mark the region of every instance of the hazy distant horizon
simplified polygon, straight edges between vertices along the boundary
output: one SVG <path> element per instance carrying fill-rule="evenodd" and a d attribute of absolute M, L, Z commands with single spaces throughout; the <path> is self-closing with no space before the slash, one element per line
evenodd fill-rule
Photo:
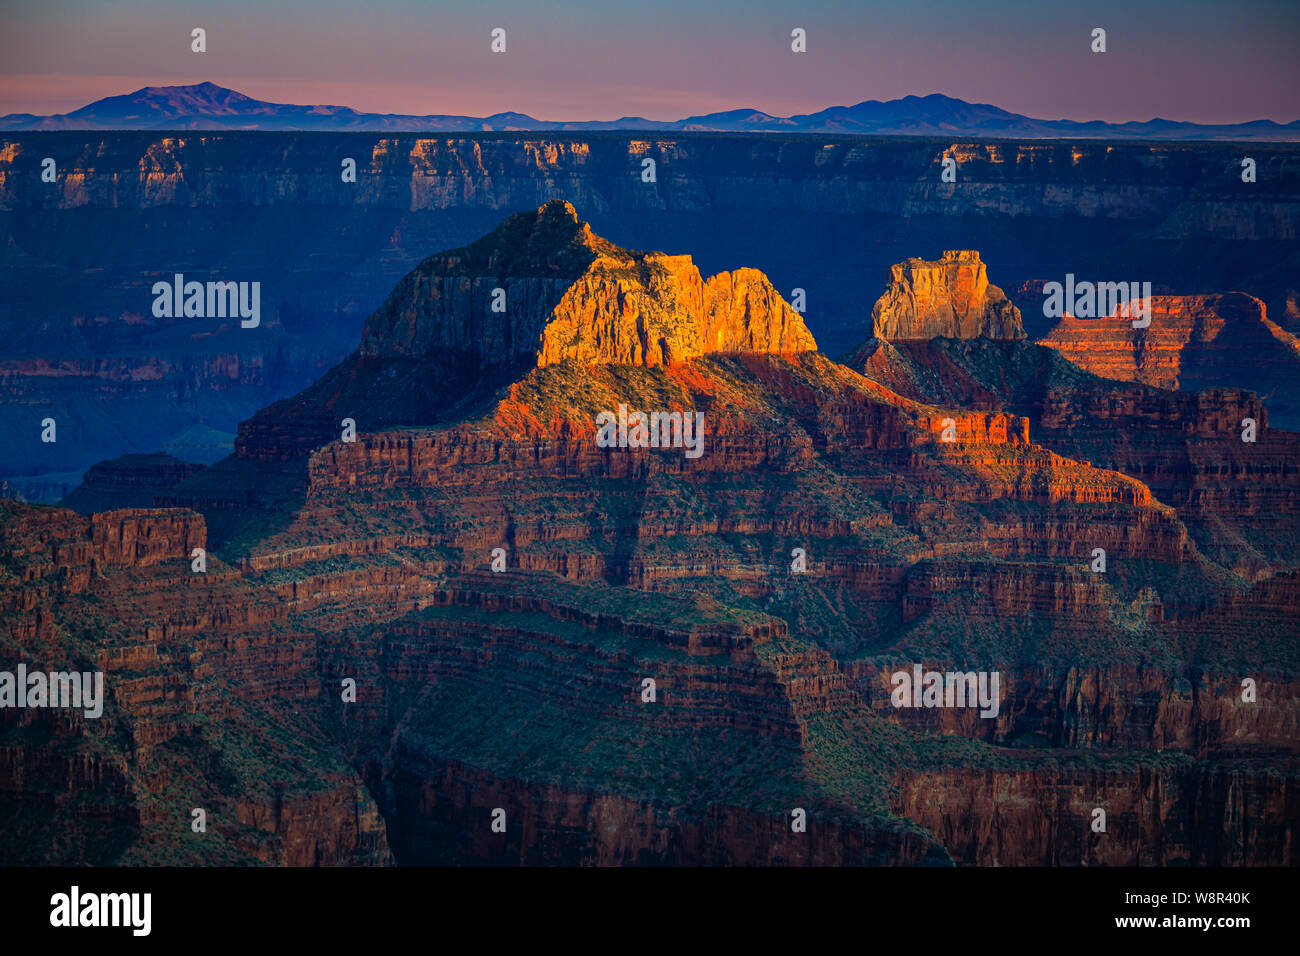
<path fill-rule="evenodd" d="M 301 102 L 271 99 L 250 94 L 245 90 L 229 84 L 209 80 L 183 84 L 147 83 L 142 86 L 107 94 L 108 97 L 131 95 L 144 89 L 199 85 L 204 82 L 210 82 L 221 88 L 245 95 L 254 100 L 284 106 L 350 108 L 362 113 L 421 116 L 428 115 L 472 116 L 476 115 L 452 112 L 440 114 L 407 114 L 397 110 L 361 110 L 346 102 L 305 101 Z M 688 118 L 688 114 L 673 116 L 651 116 L 623 111 L 618 116 L 604 117 L 579 116 L 557 117 L 531 116 L 535 120 L 547 122 L 563 122 L 579 124 L 585 122 L 600 123 L 633 117 L 657 123 L 673 123 Z M 779 117 L 819 113 L 824 110 L 839 107 L 852 107 L 865 101 L 854 100 L 828 104 L 790 114 L 773 113 L 750 104 L 736 104 L 703 113 L 723 113 L 736 110 L 754 109 Z M 967 100 L 947 91 L 936 90 L 923 93 L 905 94 L 897 99 L 913 96 L 920 98 L 936 95 L 962 100 L 972 106 L 989 106 L 1006 109 L 997 103 L 980 103 Z M 1240 119 L 1241 123 L 1269 119 L 1284 124 L 1300 120 L 1299 115 L 1290 119 L 1258 116 Z M 1035 120 L 1086 122 L 1091 120 L 1075 117 L 1031 116 Z M 64 115 L 75 112 L 106 97 L 98 97 L 57 114 L 35 114 L 40 115 Z M 1146 117 L 1138 123 L 1158 119 L 1179 122 L 1192 122 L 1176 116 Z M 487 116 L 510 113 L 527 114 L 525 110 L 503 109 L 480 115 Z M 7 112 L 0 110 L 0 116 L 37 112 L 32 110 L 15 110 Z"/>
<path fill-rule="evenodd" d="M 1045 120 L 1144 122 L 1156 118 L 1210 124 L 1300 119 L 1300 65 L 1292 52 L 1300 27 L 1300 4 L 1290 0 L 1248 0 L 1230 5 L 1212 0 L 1097 0 L 1077 9 L 1043 9 L 1028 0 L 995 0 L 976 6 L 953 0 L 910 0 L 887 9 L 837 0 L 792 5 L 770 1 L 704 3 L 669 0 L 654 5 L 512 0 L 487 5 L 431 4 L 405 0 L 356 5 L 339 0 L 286 0 L 269 9 L 251 0 L 233 0 L 219 8 L 192 0 L 155 0 L 123 6 L 72 0 L 21 0 L 5 4 L 0 44 L 0 113 L 61 114 L 148 86 L 190 85 L 210 79 L 255 99 L 287 104 L 346 106 L 361 112 L 482 116 L 517 111 L 545 121 L 608 121 L 631 115 L 661 121 L 745 107 L 784 117 L 863 102 L 937 93 Z M 207 53 L 190 52 L 190 30 L 197 25 L 207 30 Z M 1090 32 L 1097 25 L 1107 30 L 1107 53 L 1091 53 Z M 489 52 L 490 30 L 507 30 L 507 53 Z M 808 53 L 790 52 L 790 30 L 806 29 Z"/>

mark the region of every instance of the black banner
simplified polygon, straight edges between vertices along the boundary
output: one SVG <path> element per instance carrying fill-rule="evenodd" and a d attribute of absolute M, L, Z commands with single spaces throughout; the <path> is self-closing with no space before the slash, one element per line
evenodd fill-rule
<path fill-rule="evenodd" d="M 723 931 L 730 940 L 787 933 L 861 932 L 863 941 L 925 937 L 947 946 L 990 936 L 1013 939 L 1029 931 L 1041 939 L 1138 939 L 1148 944 L 1199 937 L 1229 946 L 1263 931 L 1279 932 L 1288 924 L 1287 901 L 1296 884 L 1293 869 L 1004 869 L 812 870 L 598 869 L 534 870 L 406 868 L 382 869 L 79 869 L 3 870 L 9 939 L 70 936 L 135 943 L 164 942 L 373 944 L 376 932 L 421 926 L 437 936 L 466 933 L 499 942 L 503 933 L 571 934 L 576 938 L 613 931 L 658 946 L 685 933 Z"/>

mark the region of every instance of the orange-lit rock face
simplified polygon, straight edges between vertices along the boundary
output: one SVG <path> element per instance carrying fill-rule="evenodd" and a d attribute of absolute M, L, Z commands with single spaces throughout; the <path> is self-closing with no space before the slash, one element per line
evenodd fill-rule
<path fill-rule="evenodd" d="M 1041 343 L 1053 348 L 1084 369 L 1104 377 L 1173 389 L 1231 385 L 1250 388 L 1263 394 L 1300 374 L 1300 341 L 1267 318 L 1263 302 L 1241 292 L 1211 295 L 1152 297 L 1149 327 L 1135 329 L 1127 316 L 1081 319 L 1067 314 Z"/>
<path fill-rule="evenodd" d="M 982 336 L 995 339 L 1021 339 L 1025 337 L 1018 309 L 1010 303 L 1000 288 L 989 283 L 985 265 L 976 251 L 945 251 L 938 262 L 914 258 L 892 266 L 890 286 L 875 304 L 872 314 L 873 334 L 883 340 L 916 340 L 940 337 L 967 339 Z"/>
<path fill-rule="evenodd" d="M 1019 341 L 1019 322 L 972 253 L 901 265 L 891 293 L 896 330 L 941 337 L 863 343 L 848 368 L 817 353 L 801 322 L 761 274 L 747 269 L 703 279 L 688 257 L 629 253 L 593 236 L 563 203 L 509 220 L 481 242 L 425 261 L 370 320 L 361 352 L 241 429 L 238 455 L 186 477 L 155 500 L 187 507 L 78 514 L 0 502 L 0 634 L 25 658 L 62 643 L 108 670 L 112 704 L 100 742 L 63 726 L 52 748 L 0 728 L 0 789 L 34 804 L 65 781 L 101 796 L 102 819 L 139 818 L 134 860 L 176 860 L 199 852 L 168 838 L 169 792 L 203 792 L 227 846 L 202 845 L 213 862 L 358 863 L 398 863 L 802 863 L 1297 862 L 1283 822 L 1295 818 L 1300 510 L 1300 437 L 1274 428 L 1258 398 L 1237 388 L 1188 394 L 1095 377 L 1048 348 Z M 890 701 L 890 673 L 911 664 L 1002 674 L 999 713 L 897 710 Z M 598 445 L 594 416 L 622 404 L 703 414 L 708 448 L 699 460 L 658 449 Z M 32 858 L 98 862 L 120 852 L 71 850 L 51 815 L 33 826 Z M 1109 843 L 1088 842 L 1087 813 L 1101 799 L 1120 821 Z M 464 824 L 509 806 L 512 844 Z M 790 841 L 789 807 L 806 806 L 816 825 Z M 195 574 L 185 556 L 192 545 L 209 548 L 209 570 Z M 1259 680 L 1260 704 L 1240 700 L 1243 674 Z M 1242 794 L 1251 827 L 1221 810 Z M 1258 419 L 1258 442 L 1239 441 L 1242 417 Z M 340 700 L 341 677 L 356 677 L 356 701 Z M 339 440 L 342 417 L 356 419 L 356 440 Z M 238 752 L 233 777 L 211 755 Z M 657 682 L 657 702 L 638 697 L 646 676 Z M 107 467 L 134 487 L 150 475 Z M 493 289 L 506 290 L 505 310 L 491 310 Z"/>
<path fill-rule="evenodd" d="M 774 288 L 763 273 L 755 269 L 744 268 L 731 272 L 722 272 L 708 279 L 704 286 L 705 352 L 799 352 L 816 350 L 816 344 L 800 317 Z"/>
<path fill-rule="evenodd" d="M 465 248 L 431 257 L 405 279 L 368 323 L 360 354 L 366 357 L 426 356 L 439 351 L 465 355 L 486 365 L 530 364 L 542 367 L 573 359 L 586 364 L 662 365 L 716 352 L 792 352 L 816 350 L 816 343 L 800 318 L 760 271 L 745 268 L 704 280 L 689 256 L 628 252 L 592 234 L 569 203 L 556 200 L 533 212 L 515 215 L 487 237 Z"/>
<path fill-rule="evenodd" d="M 647 255 L 642 261 L 645 268 L 630 276 L 616 263 L 600 259 L 566 294 L 543 329 L 537 360 L 538 367 L 573 359 L 590 364 L 660 365 L 680 362 L 709 353 L 814 351 L 817 345 L 799 317 L 760 271 L 749 269 L 721 273 L 705 281 L 688 256 Z"/>

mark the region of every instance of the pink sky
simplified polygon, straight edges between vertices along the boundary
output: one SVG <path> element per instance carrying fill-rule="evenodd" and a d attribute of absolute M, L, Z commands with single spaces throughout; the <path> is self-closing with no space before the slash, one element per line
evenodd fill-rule
<path fill-rule="evenodd" d="M 783 115 L 935 91 L 1041 118 L 1144 120 L 1157 116 L 1203 122 L 1300 119 L 1300 0 L 1100 0 L 1079 5 L 1023 0 L 908 0 L 896 3 L 814 0 L 793 4 L 776 0 L 658 0 L 654 4 L 582 0 L 503 0 L 470 4 L 412 0 L 224 0 L 219 4 L 189 0 L 7 0 L 0 29 L 0 112 L 68 112 L 96 99 L 145 87 L 211 81 L 263 100 L 348 106 L 368 112 L 483 114 L 515 110 L 543 119 L 612 119 L 626 114 L 665 119 L 745 106 Z M 489 52 L 490 29 L 505 26 L 509 45 L 503 56 Z M 208 30 L 208 52 L 190 51 L 190 29 L 198 24 Z M 791 26 L 807 29 L 808 53 L 789 51 Z M 1091 53 L 1091 29 L 1099 24 L 1108 31 L 1108 51 Z"/>

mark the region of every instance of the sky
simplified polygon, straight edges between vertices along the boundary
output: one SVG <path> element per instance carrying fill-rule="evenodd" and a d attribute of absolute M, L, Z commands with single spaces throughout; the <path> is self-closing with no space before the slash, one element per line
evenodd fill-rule
<path fill-rule="evenodd" d="M 901 0 L 808 0 L 801 2 L 707 0 L 442 2 L 414 0 L 0 0 L 0 113 L 67 113 L 97 99 L 149 86 L 213 82 L 265 101 L 349 106 L 366 112 L 484 115 L 514 110 L 547 120 L 608 120 L 631 114 L 664 120 L 743 106 L 785 116 L 868 100 L 936 92 L 1044 119 L 1143 121 L 1155 117 L 1209 123 L 1300 119 L 1300 0 Z M 807 53 L 792 53 L 790 33 L 797 26 L 807 31 Z M 207 53 L 190 51 L 192 28 L 206 29 Z M 490 52 L 491 30 L 506 29 L 506 53 Z M 1091 52 L 1093 28 L 1106 29 L 1107 52 Z"/>

